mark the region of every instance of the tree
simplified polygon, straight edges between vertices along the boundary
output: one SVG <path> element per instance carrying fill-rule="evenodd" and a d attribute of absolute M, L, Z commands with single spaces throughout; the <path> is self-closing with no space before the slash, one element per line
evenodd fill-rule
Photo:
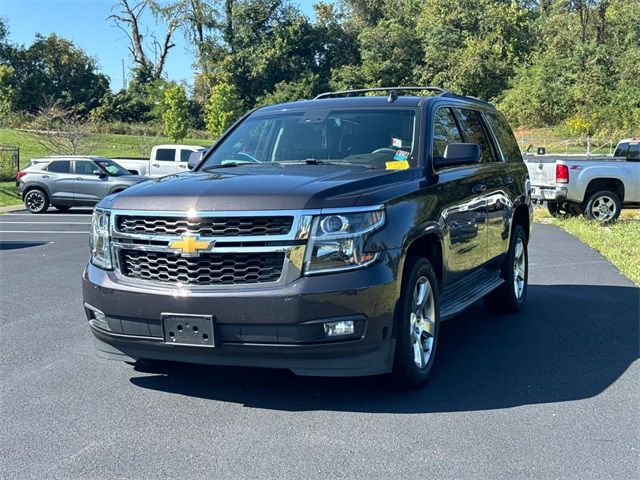
<path fill-rule="evenodd" d="M 165 128 L 165 133 L 176 143 L 185 138 L 188 130 L 188 119 L 189 103 L 184 88 L 180 85 L 174 85 L 165 90 L 164 97 L 164 104 L 165 110 L 162 116 Z"/>
<path fill-rule="evenodd" d="M 38 36 L 29 48 L 6 46 L 0 50 L 0 61 L 12 68 L 11 74 L 6 74 L 5 84 L 11 86 L 14 91 L 14 109 L 36 114 L 51 98 L 65 108 L 73 108 L 78 115 L 86 116 L 90 110 L 97 106 L 109 87 L 109 82 L 106 76 L 97 72 L 96 61 L 70 41 L 52 34 L 47 37 Z"/>
<path fill-rule="evenodd" d="M 205 107 L 205 122 L 209 133 L 215 138 L 221 136 L 234 122 L 242 114 L 242 103 L 233 86 L 226 83 L 220 83 L 212 88 L 211 96 Z"/>
<path fill-rule="evenodd" d="M 31 121 L 27 131 L 49 154 L 68 155 L 74 155 L 88 153 L 97 145 L 97 138 L 90 134 L 89 121 L 70 108 L 63 106 L 60 102 L 53 99 L 48 99 Z"/>
<path fill-rule="evenodd" d="M 168 53 L 175 45 L 173 38 L 174 33 L 183 22 L 184 2 L 182 1 L 166 5 L 162 5 L 152 0 L 119 0 L 112 8 L 112 14 L 107 17 L 113 21 L 116 26 L 126 34 L 129 41 L 129 51 L 137 68 L 141 70 L 147 77 L 153 80 L 161 78 L 164 70 Z M 163 22 L 166 26 L 164 32 L 161 36 L 150 34 L 151 42 L 146 42 L 142 23 L 147 10 L 151 13 L 157 22 Z M 154 61 L 148 52 L 148 48 L 153 48 L 157 55 Z"/>

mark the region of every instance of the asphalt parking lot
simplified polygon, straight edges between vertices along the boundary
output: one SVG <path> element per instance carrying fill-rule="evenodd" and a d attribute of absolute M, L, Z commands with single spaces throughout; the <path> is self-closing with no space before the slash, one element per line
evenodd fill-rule
<path fill-rule="evenodd" d="M 22 212 L 0 215 L 0 324 L 2 331 L 2 373 L 0 439 L 1 479 L 44 478 L 185 478 L 506 478 L 621 479 L 638 478 L 640 445 L 640 291 L 597 253 L 554 227 L 536 225 L 530 247 L 530 285 L 526 306 L 519 315 L 492 317 L 478 304 L 458 318 L 444 324 L 435 372 L 427 387 L 417 391 L 393 391 L 373 379 L 326 379 L 297 377 L 287 371 L 170 365 L 150 371 L 94 357 L 91 336 L 82 311 L 80 276 L 87 258 L 90 211 L 51 212 L 36 216 Z"/>

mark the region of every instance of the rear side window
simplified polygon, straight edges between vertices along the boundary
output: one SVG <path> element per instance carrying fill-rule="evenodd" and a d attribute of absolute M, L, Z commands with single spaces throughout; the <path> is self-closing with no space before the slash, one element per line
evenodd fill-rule
<path fill-rule="evenodd" d="M 640 142 L 633 142 L 629 144 L 628 157 L 628 159 L 639 160 L 640 160 Z"/>
<path fill-rule="evenodd" d="M 487 113 L 486 117 L 495 136 L 498 142 L 503 155 L 506 161 L 522 161 L 522 157 L 520 149 L 516 139 L 508 123 L 502 114 L 497 112 L 495 113 Z"/>
<path fill-rule="evenodd" d="M 161 161 L 174 161 L 175 159 L 175 150 L 173 149 L 158 149 L 156 152 L 156 160 Z"/>
<path fill-rule="evenodd" d="M 614 153 L 614 157 L 627 157 L 627 156 L 629 152 L 629 143 L 623 142 L 618 145 Z"/>
<path fill-rule="evenodd" d="M 70 173 L 70 161 L 54 161 L 49 164 L 44 170 L 51 172 L 58 173 Z"/>
<path fill-rule="evenodd" d="M 460 122 L 465 143 L 474 143 L 479 145 L 481 156 L 481 163 L 488 163 L 494 161 L 493 151 L 490 143 L 486 135 L 478 112 L 466 109 L 456 109 Z"/>
<path fill-rule="evenodd" d="M 462 138 L 459 130 L 457 126 L 452 112 L 450 108 L 439 108 L 436 112 L 434 119 L 434 130 L 433 153 L 433 157 L 443 157 L 447 145 L 454 143 L 462 143 Z"/>

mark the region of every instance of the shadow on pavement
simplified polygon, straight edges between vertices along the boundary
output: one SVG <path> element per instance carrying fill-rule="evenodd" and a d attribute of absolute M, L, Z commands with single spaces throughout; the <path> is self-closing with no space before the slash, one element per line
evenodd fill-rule
<path fill-rule="evenodd" d="M 385 387 L 379 378 L 324 378 L 298 377 L 287 371 L 243 368 L 166 364 L 130 380 L 134 385 L 148 389 L 240 404 L 250 407 L 291 411 L 319 410 L 392 413 L 420 413 L 498 409 L 530 404 L 578 400 L 598 395 L 613 383 L 639 356 L 640 289 L 630 287 L 580 285 L 530 285 L 526 305 L 518 315 L 492 316 L 478 303 L 459 317 L 443 324 L 437 361 L 431 380 L 425 388 L 412 391 L 399 391 Z"/>
<path fill-rule="evenodd" d="M 47 241 L 0 241 L 0 251 L 5 250 L 12 250 L 28 248 L 44 245 L 50 243 Z"/>

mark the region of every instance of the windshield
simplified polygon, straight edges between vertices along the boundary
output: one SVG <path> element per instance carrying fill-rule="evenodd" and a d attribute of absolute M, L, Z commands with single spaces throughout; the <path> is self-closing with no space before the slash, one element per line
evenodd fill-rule
<path fill-rule="evenodd" d="M 404 169 L 415 165 L 414 155 L 415 121 L 416 115 L 414 110 L 385 108 L 373 110 L 343 110 L 311 109 L 305 112 L 269 114 L 251 116 L 235 129 L 208 157 L 200 169 L 204 170 L 226 165 L 271 163 L 288 164 L 302 163 L 311 164 L 338 163 L 357 165 L 370 168 L 393 169 Z"/>
<path fill-rule="evenodd" d="M 95 163 L 96 163 L 111 176 L 115 176 L 130 175 L 130 172 L 115 162 L 111 160 L 96 160 Z"/>

